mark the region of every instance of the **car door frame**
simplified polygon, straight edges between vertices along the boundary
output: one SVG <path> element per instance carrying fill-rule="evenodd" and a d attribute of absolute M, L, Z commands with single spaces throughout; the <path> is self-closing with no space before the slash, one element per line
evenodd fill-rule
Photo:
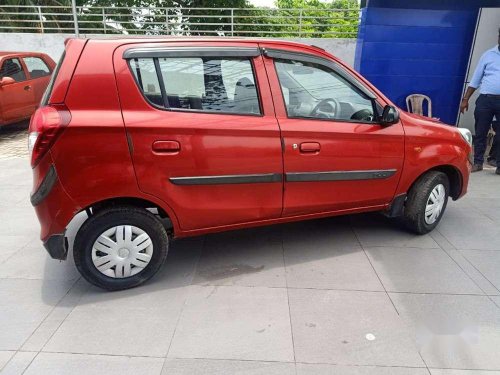
<path fill-rule="evenodd" d="M 381 209 L 388 206 L 394 197 L 401 175 L 404 159 L 404 130 L 401 122 L 387 127 L 378 122 L 371 122 L 289 117 L 275 64 L 275 59 L 295 60 L 322 65 L 332 70 L 373 101 L 378 103 L 382 108 L 389 103 L 373 91 L 338 62 L 301 51 L 276 48 L 271 45 L 261 44 L 269 80 L 273 94 L 275 109 L 282 134 L 282 142 L 284 146 L 284 172 L 285 176 L 283 217 L 289 217 L 299 215 L 317 214 L 324 212 L 352 212 Z M 357 136 L 372 140 L 376 133 L 379 139 L 387 141 L 380 148 L 379 152 L 385 154 L 378 156 L 379 160 L 371 159 L 371 168 L 360 167 L 348 170 L 338 169 L 314 170 L 313 159 L 318 153 L 312 153 L 303 156 L 305 161 L 308 157 L 311 164 L 302 170 L 297 170 L 297 163 L 291 163 L 291 155 L 298 152 L 297 142 L 290 142 L 291 134 L 308 137 L 303 142 L 315 142 L 315 138 L 330 132 L 334 135 L 335 129 L 328 130 L 328 122 L 338 123 L 357 132 Z M 371 196 L 360 194 L 356 197 L 349 189 L 356 189 L 363 180 L 370 180 L 375 187 L 375 192 Z M 335 193 L 335 187 L 342 188 L 338 192 L 340 197 L 337 203 L 320 199 L 326 196 L 329 185 Z M 309 135 L 306 131 L 300 132 L 296 125 L 301 122 L 315 124 L 316 134 Z M 388 148 L 388 141 L 398 148 L 392 150 Z M 304 200 L 309 194 L 318 199 Z M 382 168 L 382 165 L 392 164 L 394 168 Z M 289 125 L 296 121 L 295 127 Z M 384 160 L 382 156 L 389 158 Z"/>
<path fill-rule="evenodd" d="M 33 104 L 34 108 L 38 107 L 40 101 L 43 95 L 53 73 L 55 67 L 48 61 L 45 60 L 43 56 L 35 54 L 26 54 L 21 56 L 22 64 L 24 65 L 28 79 L 26 80 L 30 83 L 33 94 Z M 49 71 L 49 74 L 45 76 L 33 78 L 24 59 L 27 58 L 37 58 L 41 60 L 45 64 Z"/>
<path fill-rule="evenodd" d="M 276 119 L 269 84 L 257 42 L 214 42 L 209 44 L 201 42 L 178 42 L 130 43 L 115 49 L 114 63 L 125 126 L 131 149 L 134 167 L 139 187 L 144 193 L 151 194 L 164 201 L 176 214 L 182 233 L 192 233 L 275 219 L 281 216 L 283 199 L 283 165 L 279 126 Z M 261 115 L 209 112 L 194 110 L 181 110 L 156 107 L 144 97 L 124 58 L 133 56 L 132 49 L 158 51 L 158 56 L 167 52 L 181 51 L 181 56 L 187 57 L 198 51 L 209 57 L 211 52 L 218 50 L 217 57 L 229 57 L 236 54 L 250 59 L 261 108 Z M 146 130 L 139 127 L 138 115 L 143 122 L 151 122 L 158 136 L 162 135 L 166 140 L 180 142 L 180 153 L 190 153 L 190 159 L 186 159 L 178 166 L 172 166 L 161 179 L 147 172 L 147 152 L 144 148 L 145 137 L 140 138 Z M 233 173 L 241 168 L 242 161 L 232 160 L 226 155 L 231 166 L 226 168 L 217 161 L 209 161 L 210 155 L 194 149 L 188 142 L 196 142 L 197 148 L 214 147 L 214 139 L 210 140 L 210 134 L 230 135 L 231 132 L 240 134 L 240 141 L 230 147 L 245 147 L 256 155 L 254 163 L 248 163 L 245 167 L 246 173 Z M 212 200 L 212 222 L 208 220 L 210 213 L 200 207 L 204 195 L 203 190 L 210 191 L 219 201 Z M 178 119 L 178 123 L 170 129 L 162 129 L 158 119 L 168 114 Z M 179 156 L 173 153 L 161 157 L 173 161 Z M 219 210 L 216 205 L 228 197 L 225 207 Z M 225 142 L 219 144 L 221 152 L 228 147 L 228 137 Z M 255 195 L 254 207 L 247 206 L 251 195 Z M 185 167 L 195 162 L 200 168 Z M 215 166 L 212 173 L 207 169 L 209 165 Z M 229 128 L 230 121 L 234 124 L 234 128 Z M 185 120 L 189 116 L 197 120 Z M 260 136 L 262 142 L 256 145 Z M 207 148 L 205 152 L 215 152 Z M 245 123 L 253 121 L 251 125 Z"/>
<path fill-rule="evenodd" d="M 1 104 L 3 114 L 9 113 L 9 117 L 3 117 L 3 121 L 6 123 L 14 123 L 29 118 L 35 109 L 34 104 L 34 93 L 32 87 L 29 82 L 30 80 L 30 76 L 22 58 L 23 55 L 6 55 L 0 62 L 0 69 L 7 60 L 16 59 L 18 60 L 25 75 L 26 80 L 16 82 L 0 88 L 0 95 L 4 96 Z M 13 104 L 13 101 L 17 92 L 21 92 L 23 106 L 12 109 L 8 112 L 7 111 L 6 107 Z M 11 98 L 7 104 L 6 102 L 6 97 Z M 25 87 L 31 87 L 28 89 Z"/>

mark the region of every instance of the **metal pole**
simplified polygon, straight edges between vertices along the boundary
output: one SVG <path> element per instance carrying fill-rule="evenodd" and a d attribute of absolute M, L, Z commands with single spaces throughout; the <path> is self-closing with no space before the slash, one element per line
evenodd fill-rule
<path fill-rule="evenodd" d="M 234 10 L 235 9 L 231 8 L 231 36 L 234 36 Z"/>
<path fill-rule="evenodd" d="M 166 12 L 166 34 L 169 35 L 169 10 L 167 7 Z"/>
<path fill-rule="evenodd" d="M 299 16 L 299 38 L 303 37 L 302 36 L 302 21 L 303 9 L 300 9 Z"/>
<path fill-rule="evenodd" d="M 76 0 L 72 0 L 72 10 L 74 22 L 74 27 L 75 35 L 78 39 L 79 35 L 79 31 L 77 15 L 76 4 Z"/>
<path fill-rule="evenodd" d="M 38 6 L 38 11 L 40 22 L 41 33 L 44 33 L 43 19 L 42 14 L 41 8 L 42 7 Z"/>
<path fill-rule="evenodd" d="M 106 33 L 106 21 L 105 10 L 106 9 L 102 8 L 102 19 L 104 31 L 105 35 Z"/>

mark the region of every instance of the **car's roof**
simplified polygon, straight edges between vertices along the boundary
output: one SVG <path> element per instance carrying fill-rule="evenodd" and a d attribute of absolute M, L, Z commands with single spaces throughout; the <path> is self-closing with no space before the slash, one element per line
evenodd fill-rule
<path fill-rule="evenodd" d="M 158 42 L 208 42 L 206 43 L 215 42 L 238 43 L 263 43 L 270 44 L 303 48 L 312 50 L 329 55 L 325 50 L 320 47 L 308 44 L 286 40 L 262 38 L 242 37 L 201 37 L 197 36 L 193 37 L 187 36 L 130 36 L 112 36 L 108 37 L 100 36 L 88 38 L 90 40 L 96 40 L 100 42 L 105 42 L 107 41 L 113 44 L 145 43 Z"/>
<path fill-rule="evenodd" d="M 20 56 L 35 55 L 39 56 L 40 55 L 44 55 L 43 53 L 37 52 L 29 52 L 23 51 L 25 52 L 7 51 L 0 51 L 0 57 L 9 56 Z"/>

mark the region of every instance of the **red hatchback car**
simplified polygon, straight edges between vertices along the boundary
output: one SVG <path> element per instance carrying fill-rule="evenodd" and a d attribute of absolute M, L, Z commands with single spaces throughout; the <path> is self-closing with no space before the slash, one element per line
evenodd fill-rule
<path fill-rule="evenodd" d="M 48 55 L 40 53 L 22 52 L 0 52 L 0 126 L 28 119 L 33 113 L 39 104 L 49 82 L 51 73 L 54 69 L 56 64 Z"/>
<path fill-rule="evenodd" d="M 66 52 L 57 67 L 40 107 L 32 118 L 29 137 L 34 180 L 31 199 L 41 224 L 41 239 L 52 258 L 66 259 L 68 250 L 65 228 L 77 213 L 85 210 L 88 217 L 77 233 L 73 250 L 76 266 L 86 279 L 99 287 L 115 290 L 137 286 L 154 275 L 165 261 L 170 239 L 233 229 L 360 212 L 381 211 L 392 217 L 400 216 L 414 232 L 422 234 L 431 231 L 441 219 L 449 197 L 455 200 L 466 194 L 470 171 L 471 135 L 469 131 L 445 125 L 435 120 L 409 114 L 398 109 L 378 90 L 357 73 L 320 48 L 284 41 L 237 39 L 158 38 L 154 39 L 71 39 L 66 44 Z"/>

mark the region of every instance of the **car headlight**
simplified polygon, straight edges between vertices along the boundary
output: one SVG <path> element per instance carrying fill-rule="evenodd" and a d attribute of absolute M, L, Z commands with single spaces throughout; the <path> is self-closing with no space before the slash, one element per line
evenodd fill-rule
<path fill-rule="evenodd" d="M 472 139 L 472 134 L 469 129 L 463 128 L 458 128 L 459 131 L 462 137 L 468 144 L 472 146 L 472 142 L 473 138 Z"/>

